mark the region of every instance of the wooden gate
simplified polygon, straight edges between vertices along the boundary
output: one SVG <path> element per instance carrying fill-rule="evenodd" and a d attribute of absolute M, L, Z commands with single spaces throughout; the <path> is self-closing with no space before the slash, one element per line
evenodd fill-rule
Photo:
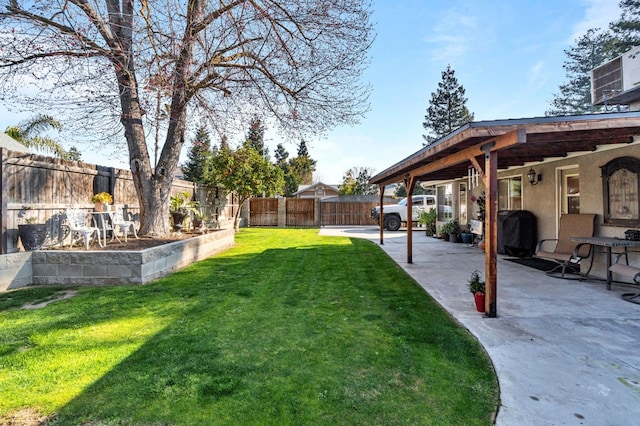
<path fill-rule="evenodd" d="M 278 199 L 274 198 L 250 198 L 250 226 L 278 226 Z"/>
<path fill-rule="evenodd" d="M 300 198 L 286 198 L 286 227 L 310 227 L 317 226 L 314 219 L 315 217 L 315 208 L 316 200 L 314 199 Z"/>
<path fill-rule="evenodd" d="M 321 226 L 330 225 L 375 225 L 378 223 L 371 218 L 371 209 L 377 206 L 378 202 L 320 202 L 321 216 Z"/>

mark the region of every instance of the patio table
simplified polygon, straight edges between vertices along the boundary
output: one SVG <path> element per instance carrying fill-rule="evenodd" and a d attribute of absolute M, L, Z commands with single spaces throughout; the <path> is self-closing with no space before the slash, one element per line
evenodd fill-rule
<path fill-rule="evenodd" d="M 607 290 L 611 290 L 612 274 L 610 268 L 612 264 L 612 247 L 623 247 L 626 254 L 628 247 L 640 247 L 640 241 L 629 240 L 611 237 L 601 237 L 572 237 L 571 241 L 578 243 L 589 244 L 606 248 L 607 258 Z"/>

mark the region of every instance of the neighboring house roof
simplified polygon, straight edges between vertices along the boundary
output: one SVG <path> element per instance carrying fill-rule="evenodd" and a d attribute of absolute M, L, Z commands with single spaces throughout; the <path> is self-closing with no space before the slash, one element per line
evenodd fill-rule
<path fill-rule="evenodd" d="M 469 123 L 418 151 L 371 178 L 370 183 L 380 185 L 402 181 L 408 174 L 421 181 L 451 180 L 467 176 L 469 167 L 475 166 L 470 159 L 474 157 L 477 164 L 484 164 L 484 149 L 499 150 L 497 168 L 502 169 L 534 162 L 541 162 L 547 159 L 565 157 L 574 152 L 593 152 L 601 145 L 632 143 L 635 135 L 640 135 L 640 111 L 620 113 L 594 114 L 587 115 L 483 121 Z M 500 137 L 512 136 L 512 142 L 496 147 L 484 145 L 499 143 Z"/>
<path fill-rule="evenodd" d="M 328 189 L 334 190 L 335 192 L 339 192 L 339 189 L 337 185 L 332 185 L 326 184 L 322 182 L 318 182 L 310 185 L 299 185 L 298 190 L 292 194 L 297 196 L 300 192 L 301 193 L 314 190 L 318 187 L 322 186 Z"/>
<path fill-rule="evenodd" d="M 19 152 L 31 153 L 31 150 L 3 132 L 0 132 L 0 147 Z"/>

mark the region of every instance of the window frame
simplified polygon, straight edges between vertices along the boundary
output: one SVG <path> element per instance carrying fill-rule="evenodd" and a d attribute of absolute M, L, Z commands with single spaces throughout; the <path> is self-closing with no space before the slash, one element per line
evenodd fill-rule
<path fill-rule="evenodd" d="M 500 181 L 507 181 L 507 188 L 508 192 L 507 197 L 507 211 L 511 211 L 514 210 L 513 205 L 513 200 L 518 197 L 511 197 L 511 191 L 512 181 L 519 181 L 520 185 L 520 191 L 519 198 L 520 208 L 516 210 L 523 210 L 523 184 L 524 180 L 522 175 L 514 175 L 506 176 L 498 178 L 498 211 L 504 210 L 499 208 L 500 200 L 500 196 L 499 191 Z"/>

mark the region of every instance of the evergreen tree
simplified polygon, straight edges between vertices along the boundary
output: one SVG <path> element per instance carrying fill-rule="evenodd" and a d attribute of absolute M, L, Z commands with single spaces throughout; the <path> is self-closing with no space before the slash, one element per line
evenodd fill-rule
<path fill-rule="evenodd" d="M 353 167 L 347 171 L 343 177 L 343 181 L 339 188 L 339 195 L 377 195 L 378 190 L 376 185 L 370 185 L 369 181 L 372 175 L 372 171 L 366 167 Z"/>
<path fill-rule="evenodd" d="M 268 157 L 268 148 L 265 147 L 264 142 L 264 137 L 265 129 L 260 119 L 255 116 L 251 121 L 249 130 L 246 137 L 246 143 L 254 149 L 261 155 L 266 158 Z"/>
<path fill-rule="evenodd" d="M 292 197 L 297 190 L 301 181 L 300 177 L 295 172 L 291 166 L 291 162 L 289 159 L 289 154 L 282 144 L 278 144 L 274 154 L 276 166 L 280 168 L 283 173 L 284 183 L 282 192 L 285 197 Z"/>
<path fill-rule="evenodd" d="M 435 195 L 435 188 L 431 187 L 424 188 L 422 185 L 418 184 L 414 186 L 413 195 Z M 399 198 L 405 198 L 407 195 L 406 187 L 402 184 L 399 184 L 396 188 L 394 192 L 394 197 Z"/>
<path fill-rule="evenodd" d="M 312 159 L 309 155 L 306 143 L 303 139 L 298 148 L 297 155 L 298 156 L 290 160 L 289 164 L 291 173 L 295 175 L 294 181 L 298 181 L 298 185 L 303 184 L 312 184 L 313 175 L 317 161 Z"/>
<path fill-rule="evenodd" d="M 616 57 L 628 51 L 634 47 L 640 46 L 640 0 L 623 0 L 619 2 L 622 13 L 619 20 L 610 24 L 610 28 L 615 38 L 613 39 L 611 57 Z"/>
<path fill-rule="evenodd" d="M 616 56 L 611 49 L 611 43 L 613 39 L 611 33 L 598 29 L 588 29 L 586 34 L 576 40 L 576 45 L 564 51 L 567 57 L 563 65 L 566 75 L 567 81 L 559 86 L 559 93 L 554 94 L 549 110 L 544 113 L 548 116 L 554 116 L 589 113 L 597 111 L 601 108 L 592 106 L 591 91 L 591 70 Z"/>
<path fill-rule="evenodd" d="M 198 126 L 192 145 L 187 154 L 188 159 L 186 163 L 182 168 L 186 180 L 200 183 L 204 182 L 206 173 L 205 170 L 206 169 L 208 160 L 212 153 L 209 132 L 205 126 Z"/>
<path fill-rule="evenodd" d="M 455 72 L 449 64 L 444 72 L 442 72 L 442 81 L 438 84 L 438 88 L 436 92 L 432 92 L 431 97 L 423 125 L 428 134 L 423 135 L 427 145 L 450 133 L 456 129 L 474 120 L 474 114 L 469 112 L 466 106 L 465 88 L 460 84 L 455 76 Z"/>
<path fill-rule="evenodd" d="M 65 159 L 72 161 L 81 161 L 81 153 L 76 146 L 72 146 L 67 153 L 67 158 Z"/>
<path fill-rule="evenodd" d="M 277 145 L 276 150 L 274 154 L 276 164 L 280 166 L 287 163 L 287 161 L 289 154 L 281 143 Z"/>

